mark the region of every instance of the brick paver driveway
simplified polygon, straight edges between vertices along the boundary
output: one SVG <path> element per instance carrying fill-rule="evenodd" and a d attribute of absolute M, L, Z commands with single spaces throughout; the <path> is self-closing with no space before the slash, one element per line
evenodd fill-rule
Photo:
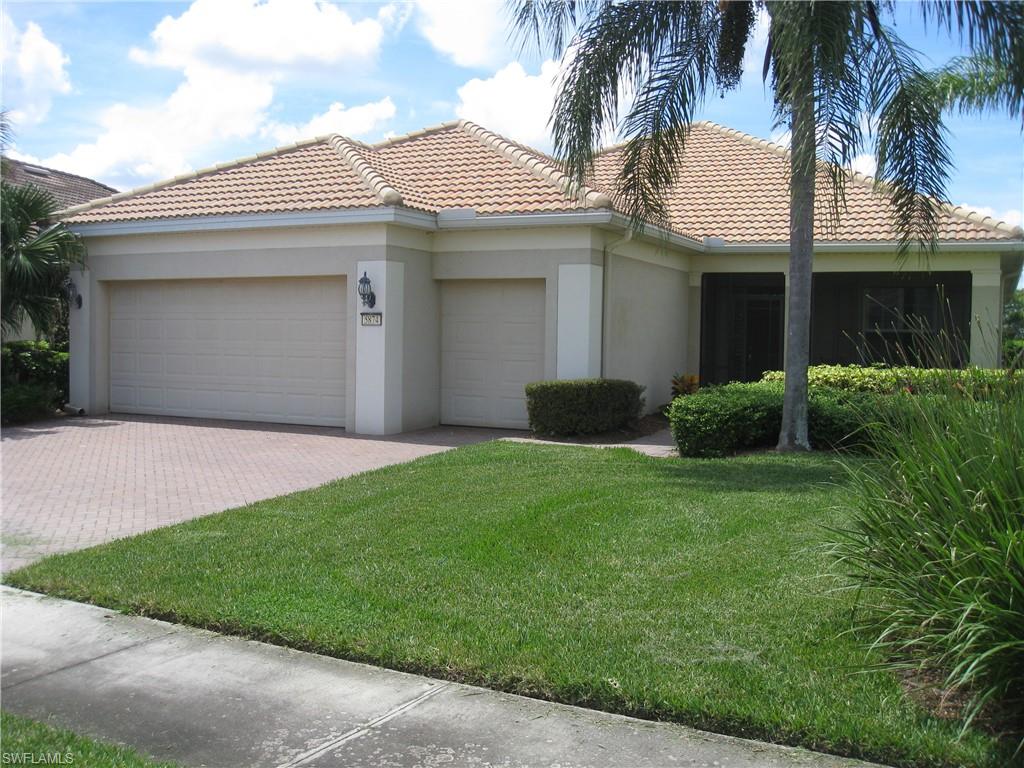
<path fill-rule="evenodd" d="M 8 571 L 48 554 L 77 549 L 316 485 L 344 476 L 473 443 L 517 433 L 501 430 L 443 427 L 383 438 L 355 437 L 341 429 L 215 421 L 125 416 L 106 418 L 66 418 L 2 431 L 2 568 Z"/>

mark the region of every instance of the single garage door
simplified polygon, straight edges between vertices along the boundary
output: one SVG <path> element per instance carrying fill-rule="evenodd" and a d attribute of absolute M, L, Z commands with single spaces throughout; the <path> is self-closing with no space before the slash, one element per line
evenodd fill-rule
<path fill-rule="evenodd" d="M 343 277 L 289 279 L 180 280 L 113 284 L 110 299 L 110 409 L 116 412 L 340 426 L 345 422 L 346 283 Z"/>
<path fill-rule="evenodd" d="M 544 372 L 544 280 L 497 280 L 492 281 L 445 281 L 442 285 L 442 422 L 447 424 L 523 428 L 527 426 L 524 385 L 542 379 Z"/>

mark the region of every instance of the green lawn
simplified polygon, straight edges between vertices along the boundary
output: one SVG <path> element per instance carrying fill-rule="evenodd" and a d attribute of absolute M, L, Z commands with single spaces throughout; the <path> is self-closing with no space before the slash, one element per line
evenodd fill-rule
<path fill-rule="evenodd" d="M 134 751 L 127 748 L 95 741 L 72 732 L 4 712 L 0 717 L 0 748 L 3 764 L 38 765 L 58 764 L 80 766 L 84 768 L 173 768 L 169 763 L 157 763 L 144 758 Z"/>
<path fill-rule="evenodd" d="M 716 461 L 653 459 L 628 451 L 502 443 L 468 447 L 42 562 L 8 576 L 18 586 L 319 652 L 561 701 L 905 765 L 1003 765 L 992 738 L 973 731 L 957 742 L 957 725 L 932 719 L 906 699 L 889 672 L 858 672 L 870 658 L 848 633 L 852 596 L 835 588 L 821 544 L 826 526 L 841 524 L 842 472 L 829 456 L 761 454 Z"/>

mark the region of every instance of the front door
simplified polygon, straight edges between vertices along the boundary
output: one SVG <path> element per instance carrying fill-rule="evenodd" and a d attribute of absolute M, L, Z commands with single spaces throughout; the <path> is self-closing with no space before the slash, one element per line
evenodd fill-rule
<path fill-rule="evenodd" d="M 758 380 L 765 371 L 781 369 L 783 362 L 784 307 L 785 286 L 783 274 L 705 274 L 703 279 L 702 298 L 701 378 L 703 384 Z"/>

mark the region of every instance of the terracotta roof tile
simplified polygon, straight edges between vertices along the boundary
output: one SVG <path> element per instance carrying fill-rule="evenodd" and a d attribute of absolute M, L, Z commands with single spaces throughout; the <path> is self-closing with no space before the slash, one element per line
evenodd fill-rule
<path fill-rule="evenodd" d="M 694 238 L 721 237 L 728 243 L 785 243 L 789 238 L 788 152 L 785 148 L 712 123 L 700 122 L 693 125 L 685 144 L 677 181 L 667 195 L 667 215 L 670 228 Z M 898 239 L 886 196 L 873 188 L 872 179 L 854 173 L 846 186 L 846 208 L 837 227 L 831 230 L 826 227 L 824 217 L 819 215 L 815 230 L 815 240 L 830 242 L 892 242 Z M 939 226 L 939 240 L 1009 240 L 1022 238 L 1020 231 L 964 210 L 947 207 Z M 619 145 L 602 153 L 595 159 L 594 184 L 602 189 L 612 190 L 621 165 L 623 148 Z"/>
<path fill-rule="evenodd" d="M 70 221 L 80 223 L 362 208 L 396 204 L 433 213 L 448 208 L 473 208 L 480 214 L 554 212 L 610 207 L 623 149 L 614 147 L 597 156 L 592 184 L 575 190 L 550 157 L 462 120 L 371 145 L 335 136 L 323 137 L 97 201 L 68 211 Z M 677 182 L 669 194 L 668 223 L 672 230 L 696 239 L 714 235 L 732 243 L 774 243 L 788 240 L 787 154 L 785 149 L 710 123 L 696 123 L 688 137 Z M 834 241 L 895 241 L 886 197 L 873 189 L 869 179 L 852 176 L 847 191 L 848 210 L 835 232 L 818 226 L 817 238 Z M 1020 239 L 1020 231 L 967 212 L 948 209 L 940 225 L 941 240 L 993 240 Z"/>

